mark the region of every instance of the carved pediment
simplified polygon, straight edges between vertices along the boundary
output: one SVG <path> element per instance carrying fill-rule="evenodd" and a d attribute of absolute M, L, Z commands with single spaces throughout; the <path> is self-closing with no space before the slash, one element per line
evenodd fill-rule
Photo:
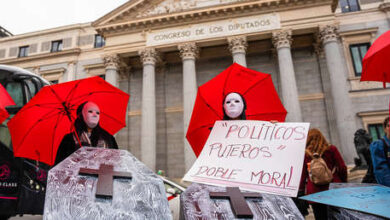
<path fill-rule="evenodd" d="M 130 0 L 106 15 L 95 21 L 92 25 L 98 32 L 103 34 L 110 33 L 114 33 L 124 31 L 133 31 L 141 29 L 146 29 L 155 27 L 159 27 L 176 23 L 190 23 L 196 18 L 198 22 L 209 18 L 238 16 L 236 14 L 256 14 L 262 11 L 273 12 L 281 10 L 285 7 L 296 6 L 302 6 L 306 4 L 329 4 L 334 10 L 337 5 L 337 0 L 250 0 Z"/>
<path fill-rule="evenodd" d="M 166 0 L 157 5 L 156 5 L 145 11 L 138 13 L 135 17 L 139 18 L 172 13 L 201 8 L 227 4 L 238 2 L 251 1 L 249 0 Z"/>
<path fill-rule="evenodd" d="M 94 22 L 93 26 L 97 26 L 109 24 L 120 23 L 128 20 L 134 18 L 144 18 L 167 14 L 180 12 L 203 8 L 240 2 L 246 2 L 254 0 L 142 0 L 134 1 L 136 0 L 131 0 L 126 3 Z"/>

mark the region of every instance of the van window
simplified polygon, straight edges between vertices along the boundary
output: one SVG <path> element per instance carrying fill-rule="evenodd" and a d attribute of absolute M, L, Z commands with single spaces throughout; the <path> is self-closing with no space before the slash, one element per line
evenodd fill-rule
<path fill-rule="evenodd" d="M 32 78 L 30 79 L 28 79 L 24 81 L 26 83 L 27 91 L 27 102 L 36 94 L 38 89 L 37 86 L 36 82 L 32 80 L 34 79 Z"/>
<path fill-rule="evenodd" d="M 17 107 L 22 107 L 24 104 L 24 96 L 22 84 L 19 82 L 10 82 L 8 83 L 7 83 L 5 88 L 10 95 L 14 101 Z"/>

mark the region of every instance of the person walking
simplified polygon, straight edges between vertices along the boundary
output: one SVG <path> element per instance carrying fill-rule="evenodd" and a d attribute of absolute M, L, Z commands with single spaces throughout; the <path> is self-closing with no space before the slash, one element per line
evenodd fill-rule
<path fill-rule="evenodd" d="M 347 168 L 343 159 L 336 146 L 329 144 L 319 129 L 314 128 L 309 130 L 306 146 L 304 162 L 300 186 L 300 191 L 304 191 L 306 195 L 323 191 L 328 190 L 330 182 L 347 182 Z M 315 218 L 318 220 L 327 219 L 327 205 L 316 203 L 311 203 Z"/>

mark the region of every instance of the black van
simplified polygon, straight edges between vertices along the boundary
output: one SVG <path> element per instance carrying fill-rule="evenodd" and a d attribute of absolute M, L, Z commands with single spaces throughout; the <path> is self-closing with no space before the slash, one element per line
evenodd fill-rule
<path fill-rule="evenodd" d="M 42 178 L 43 174 L 50 168 L 46 165 L 30 160 L 18 158 L 14 158 L 12 150 L 12 146 L 10 134 L 6 123 L 43 87 L 50 84 L 49 82 L 35 74 L 24 69 L 12 66 L 0 65 L 0 83 L 8 92 L 14 101 L 16 105 L 5 107 L 10 115 L 0 126 L 0 219 L 6 219 L 10 216 L 28 214 L 42 214 L 44 199 L 46 182 L 46 178 Z"/>

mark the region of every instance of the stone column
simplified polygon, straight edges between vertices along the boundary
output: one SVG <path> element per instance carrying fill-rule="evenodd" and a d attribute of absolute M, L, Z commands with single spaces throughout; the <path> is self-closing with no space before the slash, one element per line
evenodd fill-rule
<path fill-rule="evenodd" d="M 187 43 L 178 46 L 183 63 L 183 105 L 184 113 L 183 111 L 184 133 L 184 153 L 185 167 L 185 171 L 188 171 L 196 160 L 196 157 L 189 143 L 185 137 L 188 128 L 192 113 L 193 108 L 197 93 L 197 89 L 196 70 L 195 60 L 198 55 L 198 49 L 195 43 Z"/>
<path fill-rule="evenodd" d="M 288 113 L 285 121 L 292 122 L 302 122 L 302 118 L 300 105 L 298 96 L 298 92 L 296 83 L 294 67 L 292 59 L 291 50 L 291 41 L 292 43 L 291 31 L 281 31 L 273 33 L 273 43 L 277 51 L 279 67 L 282 96 L 283 103 Z"/>
<path fill-rule="evenodd" d="M 112 55 L 108 55 L 103 58 L 104 59 L 105 69 L 106 69 L 105 80 L 111 84 L 116 87 L 120 86 L 119 85 L 118 79 L 119 79 L 118 73 L 119 63 L 119 59 L 118 55 L 114 54 L 110 54 Z"/>
<path fill-rule="evenodd" d="M 147 48 L 138 52 L 141 58 L 141 62 L 143 63 L 143 71 L 142 94 L 142 104 L 141 111 L 142 109 L 141 126 L 141 160 L 150 168 L 154 171 L 156 170 L 156 105 L 155 82 L 155 68 L 157 56 L 156 50 L 153 48 Z"/>
<path fill-rule="evenodd" d="M 246 57 L 247 41 L 245 36 L 236 36 L 234 37 L 229 37 L 228 40 L 229 46 L 229 50 L 231 51 L 233 58 L 233 62 L 235 62 L 245 67 L 247 66 L 246 61 Z"/>
<path fill-rule="evenodd" d="M 320 28 L 320 32 L 319 36 L 323 45 L 328 69 L 330 77 L 330 81 L 331 91 L 334 107 L 337 125 L 341 146 L 338 146 L 347 164 L 352 164 L 354 160 L 353 158 L 358 156 L 357 155 L 355 148 L 353 144 L 354 134 L 356 127 L 354 113 L 348 91 L 349 86 L 348 83 L 340 48 L 339 49 L 337 27 L 334 25 L 327 25 Z"/>
<path fill-rule="evenodd" d="M 63 81 L 66 82 L 67 82 L 75 80 L 75 62 L 69 62 L 68 65 L 67 69 L 67 73 L 66 73 Z"/>
<path fill-rule="evenodd" d="M 316 56 L 321 77 L 322 86 L 324 95 L 324 99 L 326 110 L 326 115 L 328 126 L 329 134 L 328 141 L 336 146 L 341 146 L 337 127 L 337 123 L 335 115 L 334 106 L 333 102 L 331 89 L 329 72 L 327 69 L 327 65 L 324 51 L 321 42 L 317 42 L 313 44 L 313 45 Z M 319 38 L 316 39 L 319 41 Z"/>

